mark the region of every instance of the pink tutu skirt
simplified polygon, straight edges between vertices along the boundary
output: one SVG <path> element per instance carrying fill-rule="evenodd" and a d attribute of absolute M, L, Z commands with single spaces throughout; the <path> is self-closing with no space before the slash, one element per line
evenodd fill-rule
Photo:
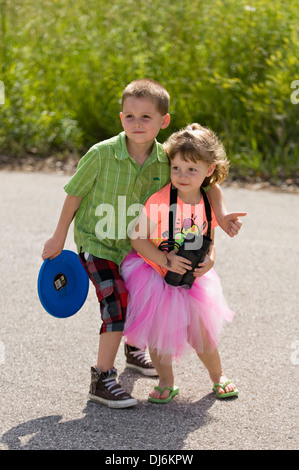
<path fill-rule="evenodd" d="M 121 273 L 129 294 L 129 300 L 124 332 L 127 342 L 141 349 L 149 348 L 156 349 L 163 362 L 170 362 L 174 359 L 180 359 L 184 353 L 192 348 L 198 353 L 209 352 L 217 346 L 220 334 L 224 321 L 232 321 L 234 313 L 228 306 L 223 295 L 219 277 L 213 269 L 201 277 L 196 279 L 191 289 L 186 289 L 182 287 L 174 287 L 167 284 L 162 276 L 151 266 L 135 253 L 131 253 L 127 256 L 122 264 Z"/>

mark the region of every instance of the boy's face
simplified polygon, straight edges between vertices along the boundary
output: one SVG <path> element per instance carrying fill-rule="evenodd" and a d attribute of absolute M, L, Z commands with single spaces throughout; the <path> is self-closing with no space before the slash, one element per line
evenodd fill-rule
<path fill-rule="evenodd" d="M 122 111 L 120 114 L 121 122 L 127 137 L 129 139 L 136 144 L 151 144 L 157 136 L 160 130 L 165 128 L 169 125 L 170 119 L 169 114 L 162 116 L 157 109 L 156 104 L 146 98 L 128 97 L 124 102 Z"/>

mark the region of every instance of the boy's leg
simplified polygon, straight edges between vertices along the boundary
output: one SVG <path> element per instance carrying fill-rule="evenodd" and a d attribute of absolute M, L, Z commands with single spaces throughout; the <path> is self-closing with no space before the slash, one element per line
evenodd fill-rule
<path fill-rule="evenodd" d="M 128 294 L 122 278 L 119 273 L 118 266 L 113 262 L 95 257 L 87 253 L 81 253 L 80 258 L 89 276 L 95 287 L 98 299 L 100 303 L 103 324 L 101 330 L 101 336 L 106 332 L 123 331 L 124 322 L 127 308 L 127 300 Z M 126 366 L 136 370 L 147 376 L 156 376 L 157 374 L 151 361 L 145 351 L 140 350 L 131 345 L 125 345 L 124 348 L 126 359 Z M 97 364 L 101 363 L 106 369 L 106 361 L 108 357 L 104 356 L 105 352 L 105 342 L 100 339 Z M 113 346 L 108 344 L 109 352 L 113 355 Z M 117 349 L 114 356 L 115 360 Z M 103 360 L 99 357 L 103 356 Z M 103 347 L 100 345 L 103 342 Z"/>
<path fill-rule="evenodd" d="M 85 253 L 81 253 L 80 257 L 84 267 L 90 279 L 95 287 L 101 310 L 102 324 L 100 332 L 100 339 L 98 353 L 97 366 L 91 368 L 91 383 L 90 387 L 89 398 L 94 401 L 115 408 L 123 408 L 136 405 L 137 401 L 124 391 L 116 381 L 117 370 L 113 366 L 122 336 L 127 304 L 127 292 L 118 271 L 118 266 L 114 263 L 108 260 L 101 259 Z"/>
<path fill-rule="evenodd" d="M 102 372 L 106 372 L 114 367 L 114 363 L 122 337 L 122 332 L 120 331 L 110 332 L 105 332 L 100 335 L 99 346 L 98 351 L 97 366 Z"/>

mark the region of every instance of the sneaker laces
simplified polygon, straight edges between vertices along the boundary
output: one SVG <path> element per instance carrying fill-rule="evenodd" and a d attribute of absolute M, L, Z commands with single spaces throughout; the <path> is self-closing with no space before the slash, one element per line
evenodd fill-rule
<path fill-rule="evenodd" d="M 111 378 L 111 375 L 109 378 L 109 376 L 105 379 L 102 380 L 103 383 L 105 383 L 105 387 L 114 395 L 117 396 L 121 394 L 125 393 L 125 392 L 120 385 L 116 382 L 114 374 Z M 119 387 L 113 390 L 112 389 L 113 387 L 117 386 Z"/>
<path fill-rule="evenodd" d="M 152 362 L 150 356 L 143 350 L 137 350 L 135 351 L 130 351 L 130 355 L 131 354 L 137 359 L 141 361 L 139 362 L 146 364 L 144 365 L 151 364 Z"/>

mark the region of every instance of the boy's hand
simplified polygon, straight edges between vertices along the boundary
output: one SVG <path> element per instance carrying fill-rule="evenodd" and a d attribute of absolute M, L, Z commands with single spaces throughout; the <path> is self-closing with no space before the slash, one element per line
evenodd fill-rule
<path fill-rule="evenodd" d="M 53 236 L 45 243 L 43 251 L 41 256 L 43 260 L 50 258 L 50 260 L 58 256 L 62 251 L 64 246 L 64 242 L 58 239 L 54 236 Z"/>
<path fill-rule="evenodd" d="M 193 274 L 196 278 L 202 276 L 208 272 L 214 265 L 215 259 L 215 248 L 212 244 L 209 252 L 206 256 L 203 263 L 199 263 L 197 267 L 196 269 L 195 267 Z"/>
<path fill-rule="evenodd" d="M 242 217 L 247 215 L 247 213 L 243 212 L 232 212 L 234 213 L 229 213 L 222 217 L 218 222 L 219 226 L 231 237 L 233 237 L 238 234 L 239 230 L 241 229 L 242 223 L 239 219 L 238 217 Z"/>
<path fill-rule="evenodd" d="M 58 256 L 61 252 L 63 250 L 69 227 L 76 213 L 79 208 L 82 201 L 82 197 L 67 194 L 65 200 L 61 213 L 57 227 L 52 237 L 45 243 L 43 252 L 42 253 L 42 259 L 44 260 L 49 258 L 50 260 Z"/>

